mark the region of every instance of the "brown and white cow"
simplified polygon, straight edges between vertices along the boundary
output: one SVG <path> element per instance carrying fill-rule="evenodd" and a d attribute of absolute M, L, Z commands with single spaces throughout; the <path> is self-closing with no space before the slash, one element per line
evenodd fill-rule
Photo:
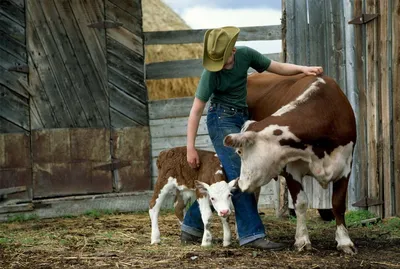
<path fill-rule="evenodd" d="M 344 220 L 347 187 L 351 171 L 353 149 L 356 142 L 356 125 L 355 118 L 352 108 L 345 95 L 337 84 L 332 78 L 325 76 L 307 76 L 303 75 L 289 76 L 283 76 L 267 73 L 249 75 L 248 82 L 248 103 L 253 121 L 249 121 L 244 124 L 241 133 L 228 135 L 224 141 L 225 145 L 236 148 L 242 160 L 241 173 L 237 183 L 241 190 L 252 192 L 258 187 L 266 184 L 273 178 L 281 174 L 285 177 L 295 208 L 297 219 L 295 242 L 297 249 L 312 249 L 306 225 L 306 212 L 308 205 L 307 198 L 302 185 L 302 178 L 306 175 L 312 175 L 323 187 L 327 187 L 329 182 L 333 182 L 332 205 L 337 227 L 336 234 L 337 248 L 349 254 L 354 254 L 356 249 L 348 234 Z"/>

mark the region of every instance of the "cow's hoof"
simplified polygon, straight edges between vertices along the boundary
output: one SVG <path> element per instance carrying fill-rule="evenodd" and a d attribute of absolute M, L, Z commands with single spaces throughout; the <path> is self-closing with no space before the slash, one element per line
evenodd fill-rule
<path fill-rule="evenodd" d="M 151 245 L 156 245 L 160 243 L 161 242 L 160 239 L 155 239 L 157 240 L 153 240 L 151 241 Z"/>
<path fill-rule="evenodd" d="M 357 254 L 357 250 L 354 245 L 343 245 L 339 246 L 339 244 L 337 248 L 340 251 L 344 252 L 344 253 L 349 255 L 353 255 Z"/>
<path fill-rule="evenodd" d="M 294 245 L 295 247 L 299 252 L 304 251 L 308 251 L 312 250 L 311 242 L 307 240 L 303 239 L 305 240 L 297 240 Z"/>
<path fill-rule="evenodd" d="M 223 247 L 229 247 L 231 244 L 230 240 L 229 242 L 225 242 L 224 240 L 223 245 Z"/>

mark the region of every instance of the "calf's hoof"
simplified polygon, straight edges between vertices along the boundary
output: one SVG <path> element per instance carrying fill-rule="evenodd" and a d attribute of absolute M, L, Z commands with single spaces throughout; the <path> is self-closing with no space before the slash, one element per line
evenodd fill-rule
<path fill-rule="evenodd" d="M 231 244 L 231 242 L 229 241 L 224 241 L 223 243 L 223 247 L 229 247 Z"/>
<path fill-rule="evenodd" d="M 350 245 L 338 245 L 337 248 L 339 251 L 345 252 L 344 253 L 349 255 L 353 255 L 357 254 L 357 250 L 356 247 L 352 244 Z"/>
<path fill-rule="evenodd" d="M 304 240 L 297 240 L 294 245 L 295 247 L 299 252 L 304 251 L 308 251 L 312 250 L 311 242 L 307 240 L 303 239 Z"/>
<path fill-rule="evenodd" d="M 156 239 L 151 241 L 151 245 L 156 245 L 160 243 L 162 241 L 160 239 Z"/>

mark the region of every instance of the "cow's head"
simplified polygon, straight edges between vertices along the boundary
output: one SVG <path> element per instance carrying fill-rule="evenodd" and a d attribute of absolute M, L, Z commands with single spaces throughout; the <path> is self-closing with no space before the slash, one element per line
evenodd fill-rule
<path fill-rule="evenodd" d="M 293 147 L 292 145 L 299 144 L 299 139 L 293 134 L 289 132 L 289 128 L 276 125 L 271 125 L 259 132 L 242 130 L 242 132 L 237 134 L 230 134 L 224 138 L 224 142 L 225 146 L 236 148 L 236 152 L 240 155 L 242 163 L 240 177 L 238 184 L 239 188 L 243 191 L 254 192 L 256 188 L 260 187 L 266 184 L 280 173 L 283 167 L 289 162 L 301 159 L 305 161 L 309 161 L 309 157 L 304 148 Z"/>
<path fill-rule="evenodd" d="M 236 187 L 236 182 L 232 181 L 228 183 L 224 181 L 217 182 L 210 185 L 200 181 L 196 181 L 196 187 L 199 192 L 204 195 L 210 199 L 211 203 L 219 216 L 224 217 L 228 217 L 231 213 L 231 207 L 232 203 L 231 199 L 232 195 L 231 193 Z"/>

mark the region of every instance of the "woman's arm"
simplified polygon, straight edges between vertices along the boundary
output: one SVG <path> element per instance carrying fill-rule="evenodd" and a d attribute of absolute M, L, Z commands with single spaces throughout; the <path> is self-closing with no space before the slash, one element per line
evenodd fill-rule
<path fill-rule="evenodd" d="M 196 97 L 195 96 L 194 100 L 190 113 L 188 121 L 187 136 L 187 160 L 189 164 L 192 168 L 197 168 L 200 164 L 198 154 L 195 147 L 195 141 L 199 124 L 200 119 L 204 109 L 206 103 Z"/>
<path fill-rule="evenodd" d="M 303 66 L 287 63 L 282 63 L 274 61 L 271 61 L 271 63 L 267 70 L 267 71 L 278 74 L 283 75 L 293 75 L 301 73 L 303 73 L 307 75 L 318 75 L 322 73 L 323 73 L 323 68 L 319 66 Z"/>

